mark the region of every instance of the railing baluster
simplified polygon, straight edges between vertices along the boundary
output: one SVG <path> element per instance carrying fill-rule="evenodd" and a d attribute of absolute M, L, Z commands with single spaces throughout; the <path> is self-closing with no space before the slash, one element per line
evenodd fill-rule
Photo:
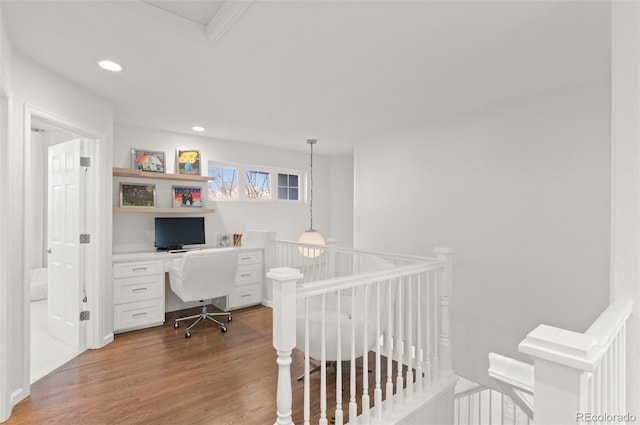
<path fill-rule="evenodd" d="M 426 373 L 425 379 L 426 383 L 425 387 L 430 387 L 432 380 L 432 366 L 431 361 L 432 357 L 432 353 L 431 349 L 432 345 L 432 329 L 431 318 L 432 314 L 431 299 L 431 292 L 433 272 L 429 272 L 426 276 L 427 282 L 425 300 L 426 330 L 426 335 L 425 339 L 426 347 L 426 363 L 425 367 Z"/>
<path fill-rule="evenodd" d="M 387 302 L 388 308 L 387 321 L 388 321 L 385 341 L 387 356 L 387 371 L 386 390 L 387 408 L 392 410 L 393 404 L 390 400 L 393 400 L 393 366 L 392 362 L 393 356 L 393 347 L 396 342 L 394 341 L 393 322 L 392 297 L 392 291 L 394 291 L 392 280 L 389 279 L 387 289 Z"/>
<path fill-rule="evenodd" d="M 416 297 L 416 339 L 417 337 L 416 346 L 416 390 L 420 393 L 424 390 L 423 369 L 423 347 L 422 343 L 423 339 L 422 330 L 422 311 L 421 307 L 422 303 L 422 295 L 423 273 L 419 273 L 417 276 Z"/>
<path fill-rule="evenodd" d="M 304 399 L 303 401 L 304 405 L 303 407 L 304 411 L 303 413 L 304 425 L 310 425 L 310 358 L 307 353 L 309 353 L 309 298 L 305 298 L 305 349 L 304 372 L 304 391 L 303 395 Z"/>
<path fill-rule="evenodd" d="M 401 405 L 404 401 L 404 383 L 402 374 L 403 370 L 403 358 L 404 336 L 403 330 L 404 322 L 403 318 L 404 310 L 404 304 L 402 286 L 403 279 L 398 277 L 397 304 L 398 308 L 397 315 L 397 329 L 396 342 L 397 364 L 396 387 L 396 393 L 397 403 Z"/>
<path fill-rule="evenodd" d="M 381 305 L 380 301 L 381 289 L 381 285 L 379 281 L 375 285 L 376 293 L 376 321 L 375 354 L 375 378 L 374 401 L 377 422 L 382 420 L 382 400 L 381 377 L 381 346 L 380 342 L 381 334 Z"/>
<path fill-rule="evenodd" d="M 350 421 L 357 422 L 353 419 L 357 417 L 356 385 L 356 374 L 355 351 L 355 340 L 356 336 L 355 327 L 355 321 L 351 320 L 351 335 L 350 342 L 351 340 L 350 365 L 350 392 L 349 415 Z M 355 292 L 355 288 L 351 288 L 351 310 L 353 316 L 356 307 Z"/>
<path fill-rule="evenodd" d="M 321 294 L 321 338 L 320 342 L 321 344 L 320 383 L 320 418 L 319 425 L 328 425 L 326 410 L 327 412 L 326 382 L 326 310 L 326 294 Z"/>
<path fill-rule="evenodd" d="M 368 336 L 369 332 L 368 309 L 368 300 L 369 286 L 368 284 L 364 286 L 364 299 L 362 304 L 363 312 L 364 326 L 362 334 L 363 345 L 362 346 L 362 359 L 363 364 L 362 369 L 362 407 L 361 405 L 362 413 L 363 423 L 367 425 L 370 423 L 370 417 L 369 413 L 370 407 L 370 400 L 368 380 Z"/>
<path fill-rule="evenodd" d="M 341 323 L 342 309 L 341 302 L 342 296 L 341 291 L 336 291 L 337 301 L 337 333 L 336 340 L 337 338 L 336 359 L 337 357 L 336 366 L 336 396 L 335 425 L 343 425 L 342 396 L 342 346 L 342 321 Z"/>
<path fill-rule="evenodd" d="M 412 307 L 413 303 L 413 290 L 412 292 L 413 280 L 411 275 L 407 277 L 408 282 L 407 287 L 407 327 L 406 350 L 408 359 L 407 360 L 407 372 L 406 376 L 407 394 L 408 398 L 413 398 L 414 394 L 413 369 L 414 342 L 413 335 L 413 311 Z"/>

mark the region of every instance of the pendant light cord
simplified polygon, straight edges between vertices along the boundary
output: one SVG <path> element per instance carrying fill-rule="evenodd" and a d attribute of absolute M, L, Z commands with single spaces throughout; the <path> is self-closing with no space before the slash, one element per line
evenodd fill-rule
<path fill-rule="evenodd" d="M 315 231 L 313 227 L 313 146 L 316 142 L 316 139 L 310 139 L 306 141 L 310 146 L 311 150 L 310 161 L 310 203 L 309 201 L 310 207 L 310 227 L 309 231 Z"/>

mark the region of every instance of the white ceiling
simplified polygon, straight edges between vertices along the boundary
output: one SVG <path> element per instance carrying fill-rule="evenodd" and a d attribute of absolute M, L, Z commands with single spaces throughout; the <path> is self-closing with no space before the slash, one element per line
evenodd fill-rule
<path fill-rule="evenodd" d="M 2 13 L 13 47 L 36 61 L 113 102 L 117 122 L 192 134 L 192 125 L 206 126 L 205 136 L 307 150 L 306 138 L 317 138 L 316 153 L 337 154 L 351 151 L 354 142 L 381 133 L 522 97 L 610 77 L 610 2 L 601 1 L 267 1 L 244 2 L 230 1 L 1 1 Z M 106 57 L 124 65 L 125 71 L 114 75 L 98 68 L 96 62 Z"/>

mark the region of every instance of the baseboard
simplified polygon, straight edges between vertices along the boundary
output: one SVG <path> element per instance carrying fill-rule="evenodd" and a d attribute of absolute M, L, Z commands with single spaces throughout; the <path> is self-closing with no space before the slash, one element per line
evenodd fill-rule
<path fill-rule="evenodd" d="M 103 340 L 103 344 L 99 347 L 97 348 L 101 348 L 109 344 L 114 341 L 114 333 L 112 332 L 104 336 Z"/>
<path fill-rule="evenodd" d="M 20 388 L 14 391 L 13 391 L 10 397 L 10 405 L 12 409 L 17 403 L 18 403 L 30 395 L 30 391 L 25 391 L 25 389 L 24 388 Z"/>

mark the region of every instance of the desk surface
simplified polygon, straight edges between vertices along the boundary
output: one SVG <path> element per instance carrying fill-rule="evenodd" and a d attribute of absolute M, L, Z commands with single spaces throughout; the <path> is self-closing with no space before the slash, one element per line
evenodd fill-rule
<path fill-rule="evenodd" d="M 185 250 L 169 251 L 142 251 L 130 252 L 114 253 L 112 256 L 112 262 L 132 261 L 143 260 L 163 260 L 163 261 L 181 258 L 185 252 L 192 249 L 183 249 Z M 240 247 L 233 246 L 239 251 L 263 249 L 259 246 L 238 246 Z M 204 247 L 194 249 L 192 250 L 205 249 L 223 249 L 216 247 Z"/>

